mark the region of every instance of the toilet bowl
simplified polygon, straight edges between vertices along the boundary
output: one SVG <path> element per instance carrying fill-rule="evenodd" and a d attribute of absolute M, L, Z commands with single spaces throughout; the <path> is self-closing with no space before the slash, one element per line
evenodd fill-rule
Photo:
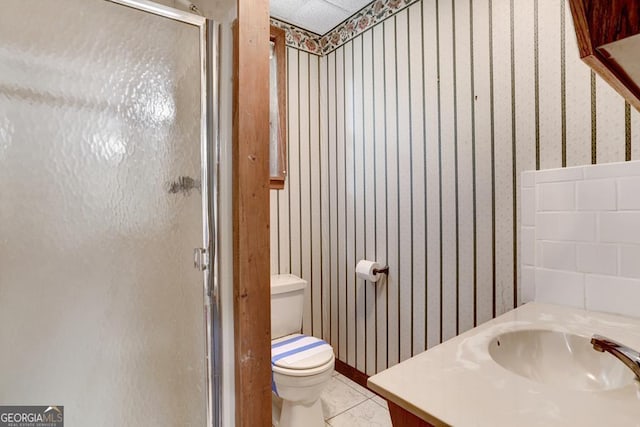
<path fill-rule="evenodd" d="M 325 427 L 320 397 L 331 378 L 334 370 L 335 357 L 331 346 L 321 339 L 300 334 L 306 281 L 292 275 L 275 275 L 271 279 L 272 337 L 272 357 L 273 425 L 280 427 Z"/>
<path fill-rule="evenodd" d="M 324 420 L 320 396 L 333 375 L 335 359 L 332 348 L 325 342 L 319 339 L 299 334 L 294 334 L 272 341 L 272 389 L 275 397 L 273 401 L 276 406 L 273 409 L 274 419 L 279 427 L 292 427 L 296 426 L 315 427 L 324 427 Z M 294 341 L 281 347 L 277 345 Z M 290 355 L 283 358 L 278 357 L 284 354 Z"/>

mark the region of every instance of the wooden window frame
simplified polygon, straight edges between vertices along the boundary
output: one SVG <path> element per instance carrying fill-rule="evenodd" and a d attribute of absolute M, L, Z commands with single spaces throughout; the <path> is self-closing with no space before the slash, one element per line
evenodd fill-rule
<path fill-rule="evenodd" d="M 278 158 L 279 174 L 270 176 L 270 189 L 284 189 L 287 171 L 287 124 L 286 81 L 286 61 L 285 48 L 286 44 L 285 31 L 275 26 L 270 26 L 270 41 L 274 43 L 277 64 L 278 108 Z"/>

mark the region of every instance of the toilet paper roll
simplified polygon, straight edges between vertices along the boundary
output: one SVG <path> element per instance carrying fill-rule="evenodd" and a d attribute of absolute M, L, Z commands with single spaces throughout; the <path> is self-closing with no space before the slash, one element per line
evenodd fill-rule
<path fill-rule="evenodd" d="M 380 269 L 380 265 L 375 262 L 367 260 L 360 260 L 356 266 L 356 275 L 364 280 L 375 282 L 379 280 L 381 274 L 375 274 L 374 270 Z"/>

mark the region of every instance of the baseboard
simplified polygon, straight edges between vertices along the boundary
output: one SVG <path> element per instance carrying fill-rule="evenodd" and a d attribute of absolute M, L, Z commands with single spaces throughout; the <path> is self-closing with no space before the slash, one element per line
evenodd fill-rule
<path fill-rule="evenodd" d="M 335 370 L 339 373 L 355 382 L 363 387 L 364 387 L 375 393 L 374 391 L 368 388 L 367 383 L 369 376 L 353 367 L 352 367 L 345 363 L 337 359 L 335 361 Z"/>

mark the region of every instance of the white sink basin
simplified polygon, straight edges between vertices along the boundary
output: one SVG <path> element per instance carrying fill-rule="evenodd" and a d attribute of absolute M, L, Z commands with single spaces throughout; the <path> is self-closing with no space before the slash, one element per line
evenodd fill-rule
<path fill-rule="evenodd" d="M 540 383 L 579 391 L 601 391 L 621 388 L 634 382 L 634 375 L 623 363 L 609 354 L 595 351 L 590 343 L 590 338 L 567 333 L 548 330 L 520 330 L 501 334 L 492 339 L 489 344 L 489 352 L 494 361 L 506 369 L 518 375 Z"/>

